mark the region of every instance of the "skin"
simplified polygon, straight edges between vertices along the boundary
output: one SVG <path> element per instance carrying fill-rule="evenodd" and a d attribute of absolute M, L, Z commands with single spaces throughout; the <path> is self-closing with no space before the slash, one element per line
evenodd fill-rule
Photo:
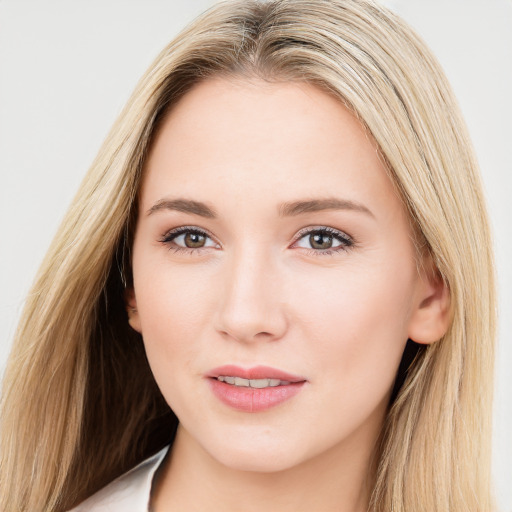
<path fill-rule="evenodd" d="M 146 164 L 133 250 L 134 287 L 126 296 L 131 326 L 143 335 L 149 361 L 160 390 L 180 420 L 176 441 L 157 482 L 153 499 L 154 510 L 212 510 L 277 511 L 366 511 L 371 483 L 370 462 L 382 425 L 400 360 L 407 338 L 426 344 L 440 339 L 447 327 L 448 294 L 434 273 L 418 274 L 412 234 L 404 208 L 380 160 L 376 145 L 351 113 L 339 101 L 312 85 L 286 82 L 271 84 L 257 80 L 214 78 L 198 84 L 176 104 L 156 135 Z M 252 414 L 228 407 L 211 393 L 205 374 L 214 367 L 233 363 L 244 368 L 265 364 L 306 378 L 306 382 L 298 395 L 274 408 Z M 280 216 L 283 203 L 335 199 L 346 201 L 343 206 Z M 207 232 L 203 247 L 187 249 L 185 236 L 171 239 L 169 231 L 186 225 Z M 215 218 L 174 209 L 177 205 L 161 202 L 178 198 L 202 202 L 217 214 Z M 336 236 L 315 247 L 305 228 L 318 229 L 324 226 L 336 230 Z"/>

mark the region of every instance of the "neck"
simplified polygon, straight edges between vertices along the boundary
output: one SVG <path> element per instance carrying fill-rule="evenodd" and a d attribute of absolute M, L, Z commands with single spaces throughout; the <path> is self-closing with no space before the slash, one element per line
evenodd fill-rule
<path fill-rule="evenodd" d="M 291 511 L 298 512 L 315 510 L 345 512 L 365 512 L 368 506 L 371 484 L 371 462 L 376 435 L 372 435 L 372 443 L 361 443 L 361 439 L 345 439 L 343 443 L 292 468 L 275 472 L 259 472 L 243 471 L 227 467 L 210 456 L 180 424 L 172 450 L 155 484 L 152 501 L 154 512 L 172 510 L 205 511 L 215 504 L 217 509 L 227 512 L 243 510 L 247 512 L 273 511 L 286 512 Z"/>

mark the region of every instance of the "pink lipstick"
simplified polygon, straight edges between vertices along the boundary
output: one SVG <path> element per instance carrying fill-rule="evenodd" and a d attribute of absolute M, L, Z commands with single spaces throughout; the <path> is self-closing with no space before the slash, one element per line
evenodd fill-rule
<path fill-rule="evenodd" d="M 247 369 L 232 365 L 225 365 L 212 370 L 206 375 L 213 393 L 220 401 L 229 406 L 244 412 L 259 412 L 278 405 L 290 399 L 300 392 L 306 380 L 305 378 L 265 366 L 259 366 Z"/>

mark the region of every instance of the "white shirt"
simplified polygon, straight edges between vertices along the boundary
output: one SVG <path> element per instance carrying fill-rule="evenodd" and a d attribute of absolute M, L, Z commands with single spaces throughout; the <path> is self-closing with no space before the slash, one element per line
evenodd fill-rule
<path fill-rule="evenodd" d="M 90 497 L 69 512 L 148 512 L 149 503 L 154 475 L 160 464 L 169 450 L 169 445 L 159 452 L 141 463 L 126 473 L 122 475 Z"/>

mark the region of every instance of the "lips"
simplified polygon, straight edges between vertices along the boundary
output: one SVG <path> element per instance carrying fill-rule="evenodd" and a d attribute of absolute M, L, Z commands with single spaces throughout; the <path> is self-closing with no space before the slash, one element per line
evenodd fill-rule
<path fill-rule="evenodd" d="M 225 365 L 212 369 L 207 375 L 211 391 L 221 402 L 230 407 L 245 412 L 259 412 L 281 404 L 299 393 L 306 381 L 303 377 L 291 374 L 275 368 L 264 366 L 258 366 L 247 369 L 232 365 Z"/>
<path fill-rule="evenodd" d="M 217 378 L 220 376 L 231 376 L 246 379 L 276 379 L 293 383 L 302 382 L 306 380 L 305 378 L 285 372 L 281 370 L 266 366 L 257 366 L 252 368 L 246 369 L 233 365 L 225 365 L 212 369 L 207 375 L 208 377 Z"/>

